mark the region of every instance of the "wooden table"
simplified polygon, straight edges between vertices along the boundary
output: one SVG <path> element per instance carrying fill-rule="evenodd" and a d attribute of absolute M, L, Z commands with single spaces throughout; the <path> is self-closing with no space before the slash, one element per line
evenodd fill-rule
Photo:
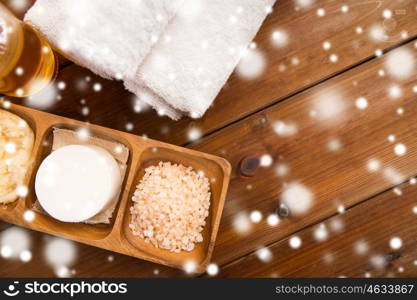
<path fill-rule="evenodd" d="M 233 166 L 232 178 L 213 259 L 220 268 L 219 277 L 312 277 L 417 276 L 417 186 L 413 177 L 417 175 L 417 2 L 412 0 L 359 1 L 355 0 L 317 0 L 309 7 L 299 7 L 292 0 L 279 0 L 255 39 L 258 50 L 266 57 L 266 68 L 262 76 L 250 81 L 232 76 L 206 115 L 200 120 L 184 119 L 177 122 L 158 116 L 151 110 L 138 113 L 134 109 L 135 97 L 125 90 L 120 82 L 107 81 L 74 64 L 64 61 L 56 81 L 66 82 L 66 88 L 60 92 L 61 100 L 50 110 L 56 114 L 142 135 L 225 157 Z M 69 267 L 74 277 L 119 277 L 186 276 L 183 272 L 92 247 L 76 244 L 77 258 Z M 27 232 L 32 241 L 32 259 L 28 262 L 0 258 L 0 276 L 56 276 L 56 270 L 45 262 L 43 251 L 49 241 L 42 233 Z M 297 201 L 312 199 L 308 212 L 301 215 L 279 203 L 288 194 Z M 271 38 L 275 31 L 287 33 L 288 44 L 276 46 Z M 188 131 L 198 128 L 204 136 L 194 143 L 188 140 Z M 279 224 L 271 225 L 267 218 L 278 209 L 280 215 Z M 259 223 L 251 220 L 254 210 L 263 216 Z M 101 92 L 95 92 L 92 87 L 96 82 L 102 85 Z"/>

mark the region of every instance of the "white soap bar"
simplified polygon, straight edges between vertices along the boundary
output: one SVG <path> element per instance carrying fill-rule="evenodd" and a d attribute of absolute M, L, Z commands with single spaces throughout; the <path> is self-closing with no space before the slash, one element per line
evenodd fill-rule
<path fill-rule="evenodd" d="M 93 146 L 71 145 L 60 148 L 49 155 L 42 163 L 37 173 L 35 181 L 35 191 L 40 204 L 47 213 L 54 218 L 64 222 L 82 222 L 96 215 L 105 209 L 116 195 L 121 184 L 120 170 L 116 161 L 107 151 L 101 148 Z"/>

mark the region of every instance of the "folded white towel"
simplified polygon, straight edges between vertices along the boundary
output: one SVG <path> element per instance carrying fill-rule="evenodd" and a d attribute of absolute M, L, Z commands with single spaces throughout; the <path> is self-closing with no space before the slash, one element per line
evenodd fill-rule
<path fill-rule="evenodd" d="M 87 0 L 37 0 L 33 7 L 29 10 L 25 17 L 25 21 L 29 23 L 42 33 L 52 44 L 66 55 L 81 65 L 90 69 L 102 77 L 120 79 L 133 77 L 138 66 L 143 60 L 176 12 L 182 0 Z"/>
<path fill-rule="evenodd" d="M 174 119 L 179 119 L 184 113 L 193 117 L 201 117 L 209 107 L 237 64 L 242 53 L 255 36 L 275 0 L 186 0 L 158 42 L 140 66 L 134 79 L 125 81 L 125 86 L 142 100 L 150 104 L 160 112 Z"/>
<path fill-rule="evenodd" d="M 243 52 L 254 37 L 269 11 L 275 0 L 87 0 L 37 0 L 35 4 L 28 12 L 25 19 L 42 33 L 58 49 L 81 65 L 106 78 L 123 79 L 126 87 L 144 101 L 151 105 L 160 112 L 178 120 L 182 115 L 189 115 L 195 118 L 201 117 L 210 106 L 237 64 Z"/>

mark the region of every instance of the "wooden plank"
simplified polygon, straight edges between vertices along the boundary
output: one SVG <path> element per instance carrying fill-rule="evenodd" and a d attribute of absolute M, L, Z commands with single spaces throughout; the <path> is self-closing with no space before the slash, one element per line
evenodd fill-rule
<path fill-rule="evenodd" d="M 415 212 L 417 192 L 417 185 L 405 184 L 399 188 L 385 192 L 348 210 L 343 214 L 337 215 L 295 234 L 302 240 L 302 246 L 298 249 L 294 249 L 289 246 L 289 237 L 266 248 L 272 257 L 271 261 L 260 261 L 258 253 L 253 253 L 222 268 L 219 277 L 333 277 L 337 276 L 360 277 L 379 277 L 384 276 L 413 277 L 417 276 L 417 268 L 415 262 L 417 257 Z M 166 275 L 160 266 L 121 255 L 75 243 L 79 261 L 70 267 L 77 277 L 103 277 L 111 275 L 117 277 L 141 276 L 156 277 Z M 43 254 L 43 248 L 48 242 L 48 238 L 36 232 L 30 232 L 34 259 L 26 264 L 10 260 L 1 260 L 0 276 L 18 276 L 45 277 L 56 276 L 54 269 L 46 263 Z M 391 249 L 389 245 L 392 237 L 400 237 L 403 245 L 400 249 Z M 379 257 L 386 258 L 386 263 L 382 268 L 375 265 Z M 316 236 L 327 236 L 322 240 L 317 240 Z M 321 235 L 316 232 L 328 233 Z"/>
<path fill-rule="evenodd" d="M 20 19 L 24 19 L 23 18 L 26 12 L 35 2 L 35 0 L 16 1 L 12 0 L 4 0 L 6 1 L 2 1 L 2 4 L 6 6 L 14 15 Z"/>
<path fill-rule="evenodd" d="M 210 136 L 191 146 L 201 151 L 223 156 L 229 160 L 233 167 L 232 179 L 215 249 L 213 261 L 222 266 L 259 248 L 277 241 L 307 226 L 334 215 L 341 205 L 350 207 L 408 178 L 417 174 L 417 147 L 416 143 L 417 109 L 416 95 L 412 90 L 417 84 L 415 69 L 405 80 L 393 80 L 385 66 L 386 59 L 385 55 L 330 80 L 310 90 L 269 108 Z M 277 227 L 268 225 L 265 218 L 274 213 L 280 201 L 283 189 L 298 181 L 311 192 L 314 198 L 310 209 L 305 215 L 282 218 Z M 158 267 L 161 276 L 179 276 L 183 273 L 124 257 L 120 259 L 112 274 L 117 274 L 121 269 L 126 276 L 148 276 Z M 270 155 L 273 162 L 271 166 L 254 168 L 253 176 L 245 176 L 240 173 L 242 158 L 259 158 L 266 154 Z M 258 223 L 247 222 L 251 228 L 247 233 L 241 234 L 235 229 L 243 227 L 248 215 L 256 209 L 265 217 Z M 393 55 L 408 53 L 415 56 L 417 52 L 412 43 L 389 53 Z M 407 146 L 405 155 L 397 156 L 393 150 L 398 143 Z M 356 99 L 366 97 L 368 106 L 362 110 L 356 107 Z M 103 250 L 87 249 L 83 253 L 104 257 Z M 92 262 L 85 260 L 82 254 L 79 269 L 85 264 L 92 268 Z M 389 93 L 398 92 L 402 93 L 401 97 L 392 99 Z M 94 271 L 80 274 L 96 274 L 102 269 L 94 267 Z M 375 172 L 370 172 L 367 165 L 371 161 L 370 167 L 375 168 Z M 285 126 L 275 127 L 280 120 Z M 378 75 L 383 68 L 386 76 Z M 398 108 L 402 108 L 402 114 L 397 113 Z M 396 142 L 390 142 L 392 134 Z M 286 175 L 283 165 L 289 169 Z M 275 129 L 282 134 L 276 134 Z"/>
<path fill-rule="evenodd" d="M 183 144 L 189 141 L 188 132 L 190 128 L 198 128 L 202 134 L 207 134 L 225 126 L 249 114 L 319 82 L 358 63 L 374 55 L 376 49 L 387 49 L 417 35 L 417 26 L 415 4 L 413 0 L 397 1 L 364 1 L 360 3 L 354 0 L 342 1 L 349 8 L 346 14 L 341 9 L 342 4 L 338 1 L 331 0 L 315 1 L 311 7 L 297 10 L 292 0 L 277 1 L 273 12 L 267 19 L 255 40 L 258 49 L 264 54 L 266 61 L 264 74 L 253 80 L 245 80 L 234 74 L 218 97 L 214 105 L 202 119 L 194 120 L 186 118 L 178 122 L 172 121 L 165 117 L 159 117 L 151 110 L 138 114 L 133 109 L 133 95 L 125 90 L 122 84 L 95 78 L 90 82 L 102 82 L 102 92 L 90 94 L 91 86 L 89 84 L 86 92 L 78 91 L 77 101 L 82 98 L 86 100 L 91 112 L 88 118 L 91 122 L 118 129 L 124 129 L 126 124 L 130 122 L 134 125 L 133 132 L 140 135 L 145 134 L 153 138 L 177 144 Z M 73 90 L 62 95 L 64 100 L 57 104 L 53 111 L 58 114 L 85 119 L 80 113 L 79 104 L 74 105 Z M 60 73 L 59 80 L 68 81 L 67 87 L 72 87 L 74 78 L 83 78 L 89 73 L 80 67 L 73 66 Z M 284 47 L 275 47 L 270 38 L 275 31 L 288 33 L 288 45 Z M 394 16 L 385 22 L 382 14 L 388 8 Z M 332 63 L 329 59 L 332 54 L 339 56 L 337 62 Z M 322 18 L 317 15 L 319 7 L 327 13 Z M 379 39 L 378 33 L 381 28 L 388 35 Z M 326 41 L 330 43 L 330 50 L 325 50 L 322 44 Z"/>
<path fill-rule="evenodd" d="M 191 146 L 201 151 L 221 155 L 230 161 L 234 170 L 213 259 L 220 264 L 231 261 L 263 245 L 269 244 L 335 213 L 342 206 L 348 207 L 382 191 L 417 173 L 417 143 L 415 134 L 417 121 L 416 89 L 417 82 L 414 68 L 406 80 L 393 79 L 385 66 L 387 55 L 349 71 L 318 86 L 226 128 Z M 293 214 L 288 218 L 282 218 L 278 227 L 268 225 L 266 218 L 275 211 L 287 189 L 295 202 L 312 198 L 312 204 L 306 214 L 299 216 Z M 273 160 L 270 167 L 257 167 L 252 177 L 241 174 L 241 162 L 247 158 L 260 158 L 269 154 L 264 161 Z M 245 234 L 239 234 L 236 225 L 254 210 L 260 211 L 265 218 Z M 417 50 L 411 43 L 388 54 L 401 59 L 408 53 L 413 59 L 405 64 L 415 62 Z M 365 96 L 368 106 L 364 109 L 356 108 L 356 100 Z M 405 145 L 407 152 L 403 154 L 401 145 Z M 385 76 L 378 75 L 385 68 Z M 368 167 L 377 171 L 369 171 Z"/>
<path fill-rule="evenodd" d="M 415 246 L 417 242 L 416 229 L 417 185 L 406 184 L 399 188 L 390 190 L 351 209 L 340 215 L 335 216 L 319 224 L 303 230 L 292 236 L 263 249 L 263 257 L 259 252 L 253 253 L 221 269 L 219 276 L 224 277 L 334 277 L 338 276 L 357 277 L 417 277 L 417 250 Z M 290 238 L 299 237 L 302 242 L 300 247 L 296 249 L 290 246 Z M 397 249 L 391 247 L 391 241 L 395 242 L 394 238 L 399 238 L 403 245 Z M 403 195 L 398 195 L 399 190 Z"/>
<path fill-rule="evenodd" d="M 303 135 L 308 135 L 313 132 L 310 146 L 304 149 L 298 145 L 299 140 L 304 140 L 303 146 L 307 143 L 307 137 L 301 138 L 298 135 L 285 142 L 283 147 L 287 154 L 291 154 L 288 160 L 295 162 L 291 169 L 292 178 L 308 179 L 309 183 L 313 181 L 313 177 L 321 171 L 322 175 L 315 181 L 314 185 L 319 185 L 321 180 L 326 176 L 330 177 L 344 172 L 342 167 L 339 172 L 339 164 L 347 162 L 350 157 L 346 155 L 327 166 L 323 166 L 323 162 L 331 158 L 322 151 L 314 151 L 314 145 L 327 142 L 330 136 L 339 136 L 346 137 L 347 143 L 354 143 L 354 145 L 344 145 L 343 151 L 350 151 L 360 147 L 361 143 L 367 148 L 361 153 L 377 149 L 375 156 L 379 158 L 382 164 L 392 160 L 395 165 L 399 165 L 398 170 L 406 171 L 404 176 L 412 173 L 412 164 L 415 158 L 409 156 L 410 150 L 407 154 L 407 161 L 398 161 L 398 158 L 393 159 L 392 154 L 392 145 L 384 144 L 388 132 L 398 132 L 397 138 L 410 138 L 415 120 L 413 117 L 408 115 L 414 108 L 411 103 L 409 95 L 404 102 L 406 113 L 402 116 L 401 120 L 395 120 L 393 112 L 386 120 L 383 113 L 392 112 L 397 108 L 395 104 L 378 107 L 368 108 L 367 114 L 371 114 L 371 120 L 367 121 L 363 120 L 355 125 L 349 126 L 343 129 L 341 125 L 337 125 L 339 131 L 346 130 L 346 133 L 341 133 L 334 131 L 324 130 L 324 134 L 320 138 L 320 131 L 324 129 L 318 123 L 309 129 L 310 124 L 307 120 L 303 126 Z M 95 123 L 119 129 L 124 129 L 127 122 L 134 122 L 135 127 L 133 132 L 140 133 L 148 133 L 151 137 L 156 137 L 170 141 L 181 143 L 187 140 L 185 136 L 188 126 L 196 126 L 205 132 L 210 126 L 204 124 L 212 122 L 211 118 L 207 117 L 198 122 L 190 123 L 188 120 L 183 123 L 161 122 L 161 124 L 153 128 L 154 122 L 151 118 L 147 118 L 146 115 L 137 115 L 133 113 L 131 101 L 126 100 L 126 97 L 132 97 L 127 93 L 121 91 L 121 84 L 113 82 L 108 85 L 100 79 L 91 77 L 87 90 L 68 88 L 63 93 L 65 101 L 61 101 L 57 106 L 55 112 L 59 113 L 80 119 L 88 119 Z M 255 181 L 248 178 L 236 175 L 233 184 L 228 207 L 225 212 L 224 223 L 223 228 L 226 229 L 218 243 L 220 256 L 223 251 L 234 251 L 239 248 L 240 243 L 244 244 L 248 238 L 243 239 L 233 249 L 230 244 L 235 243 L 238 239 L 230 228 L 233 227 L 233 216 L 236 216 L 240 209 L 250 211 L 256 208 L 261 210 L 264 215 L 272 211 L 275 206 L 277 201 L 278 189 L 284 181 L 290 180 L 278 179 L 268 176 L 268 172 L 257 172 Z M 215 138 L 210 138 L 198 145 L 203 150 L 211 151 L 215 153 L 224 151 L 226 157 L 231 158 L 234 162 L 235 170 L 239 164 L 240 158 L 248 154 L 259 155 L 263 153 L 269 153 L 275 157 L 281 155 L 280 149 L 276 150 L 279 146 L 271 145 L 272 142 L 277 143 L 282 143 L 276 140 L 263 143 L 263 141 L 256 141 L 256 138 L 266 140 L 271 139 L 271 134 L 262 135 L 262 128 L 267 127 L 270 122 L 267 118 L 262 118 L 262 112 L 254 117 L 244 121 L 219 135 L 223 137 L 220 143 L 215 142 Z M 349 203 L 353 203 L 359 199 L 361 195 L 367 195 L 378 191 L 382 188 L 391 184 L 387 182 L 374 183 L 380 179 L 370 179 L 370 175 L 361 173 L 354 176 L 352 169 L 358 166 L 363 166 L 362 162 L 358 157 L 352 161 L 353 166 L 349 166 L 346 176 L 349 182 L 343 182 L 344 178 L 336 178 L 334 183 L 329 185 L 330 193 L 325 197 L 330 197 L 337 194 L 335 190 L 342 186 L 343 188 L 340 194 L 344 196 L 343 198 L 350 199 Z M 256 241 L 252 243 L 243 253 L 253 250 L 253 247 L 261 245 L 285 235 L 303 226 L 303 220 L 297 220 L 297 225 L 290 229 L 287 228 L 281 235 L 276 235 L 276 228 L 265 229 L 266 225 L 261 223 L 257 226 L 261 227 L 250 234 L 256 236 Z M 300 113 L 290 114 L 292 110 L 299 110 L 302 106 L 306 110 L 308 105 L 304 106 L 300 103 L 307 100 L 298 100 L 298 104 L 290 105 L 293 101 L 292 99 L 287 103 L 283 103 L 284 111 L 284 118 L 290 118 L 295 121 L 299 118 L 303 118 L 307 115 Z M 368 55 L 372 54 L 377 47 L 384 48 L 396 43 L 387 43 L 373 44 L 364 38 L 364 42 L 368 47 L 362 47 L 353 55 L 346 55 L 349 57 L 354 57 L 362 59 L 367 56 L 361 54 L 363 50 L 369 49 Z M 320 63 L 313 63 L 314 69 L 324 77 L 328 74 L 332 74 L 344 68 L 335 68 L 325 60 L 321 59 Z M 77 81 L 85 78 L 89 73 L 84 70 L 79 73 L 63 74 L 60 79 L 68 80 L 68 87 L 75 85 Z M 297 71 L 286 71 L 284 80 L 286 81 L 290 73 L 297 73 L 292 77 L 301 79 L 293 79 L 294 83 L 301 82 L 302 76 L 301 71 L 306 71 L 306 68 L 293 68 Z M 349 44 L 350 39 L 346 40 L 341 39 L 340 43 L 332 42 L 334 53 L 345 53 L 341 49 L 335 47 L 343 47 Z M 82 107 L 79 100 L 83 98 L 86 99 L 87 104 L 90 108 L 91 114 L 87 118 L 82 115 Z M 359 132 L 360 139 L 353 141 L 348 139 L 356 138 L 353 131 L 353 127 L 362 130 L 366 128 L 369 135 L 367 136 Z M 363 19 L 364 24 L 363 28 L 368 27 L 372 24 L 372 20 L 377 21 L 376 15 L 380 16 L 380 14 L 372 15 Z M 397 28 L 398 30 L 410 27 L 409 36 L 413 36 L 412 22 L 404 21 Z M 96 82 L 103 82 L 103 92 L 97 93 L 92 90 L 92 84 Z M 366 90 L 386 85 L 386 82 L 379 82 L 378 84 L 374 83 L 365 88 L 360 84 L 358 89 Z M 310 170 L 305 166 L 298 171 L 294 175 L 293 171 L 301 164 L 296 161 L 298 155 L 304 166 L 309 164 L 313 174 L 309 175 Z M 279 105 L 273 108 L 275 113 L 271 115 L 275 118 L 281 118 L 281 109 Z M 357 183 L 352 185 L 350 191 L 345 198 L 344 194 L 349 184 L 358 179 L 362 184 Z M 102 255 L 100 251 L 90 247 L 91 254 L 90 259 L 96 255 Z M 318 200 L 316 195 L 315 200 L 323 203 L 321 206 L 325 206 L 328 200 L 321 195 Z M 140 272 L 134 273 L 133 267 L 142 268 L 142 262 L 138 261 L 138 264 L 133 264 L 132 269 L 128 268 L 133 274 L 139 274 Z M 127 266 L 132 263 L 132 259 L 127 258 L 121 266 Z M 359 23 L 357 18 L 350 24 L 351 30 Z M 265 96 L 261 94 L 269 92 L 269 91 L 258 90 L 261 101 Z M 309 46 L 316 44 L 315 47 L 322 44 L 316 40 L 310 44 L 306 43 Z M 377 71 L 378 67 L 373 66 L 373 70 L 368 70 L 368 75 Z M 258 48 L 263 50 L 262 46 L 267 40 L 264 42 L 258 40 Z M 305 153 L 312 153 L 313 156 L 305 161 Z M 316 34 L 312 35 L 304 35 L 308 41 L 309 38 L 317 37 L 319 35 Z M 241 138 L 244 150 L 240 150 L 238 142 Z M 331 178 L 325 178 L 322 191 Z M 239 133 L 232 140 L 226 135 Z M 352 78 L 346 79 L 354 81 L 355 76 L 355 72 L 350 72 Z M 369 179 L 371 182 L 371 187 L 363 187 Z M 259 193 L 260 187 L 267 186 L 266 191 Z M 252 185 L 252 191 L 245 191 L 248 184 Z M 356 119 L 353 112 L 345 117 Z M 351 196 L 359 186 L 357 197 Z M 336 204 L 328 210 L 333 213 L 336 208 Z M 304 219 L 305 225 L 313 221 L 310 219 Z M 369 138 L 383 138 L 378 141 L 373 140 L 369 141 Z M 234 95 L 239 98 L 240 93 L 236 93 L 237 89 L 236 87 Z M 378 93 L 373 98 L 373 102 L 380 96 Z M 286 220 L 282 220 L 279 226 L 285 225 Z M 254 143 L 249 148 L 245 143 Z M 272 92 L 277 93 L 279 89 L 274 88 Z M 286 56 L 288 61 L 292 56 L 289 54 Z M 322 38 L 322 40 L 328 39 L 331 35 Z M 165 125 L 170 131 L 163 130 Z M 297 57 L 301 58 L 305 56 L 297 54 Z M 288 2 L 280 1 L 286 5 L 289 5 Z M 409 125 L 410 130 L 403 130 Z M 292 25 L 298 21 L 294 18 Z M 412 83 L 404 83 L 408 87 Z M 234 205 L 242 205 L 241 209 Z M 236 105 L 237 112 L 241 109 Z M 148 271 L 150 272 L 154 266 L 151 266 Z M 327 23 L 334 25 L 335 21 Z M 270 61 L 268 61 L 268 71 L 270 66 Z M 409 162 L 411 166 L 404 166 Z M 304 176 L 297 177 L 298 173 Z M 259 176 L 264 176 L 264 179 L 260 179 Z M 315 56 L 310 59 L 313 60 L 318 56 Z M 353 158 L 355 153 L 350 153 Z M 272 189 L 277 189 L 273 194 Z M 253 191 L 258 189 L 258 194 Z M 306 14 L 312 14 L 312 12 L 306 12 Z M 365 37 L 365 35 L 361 35 L 360 38 Z M 370 104 L 372 100 L 368 97 Z M 276 100 L 271 98 L 270 102 Z M 293 10 L 284 12 L 290 13 Z M 382 5 L 386 5 L 386 0 Z M 355 36 L 350 31 L 350 35 Z M 360 72 L 364 72 L 363 67 Z M 313 78 L 310 82 L 315 82 Z M 346 87 L 350 83 L 345 83 Z M 390 131 L 388 126 L 392 126 Z M 249 137 L 244 137 L 247 133 Z M 295 149 L 290 149 L 295 145 Z M 256 186 L 252 183 L 256 181 Z M 277 63 L 275 67 L 280 66 Z M 219 106 L 217 102 L 215 107 Z M 329 69 L 334 71 L 328 72 Z M 163 120 L 159 119 L 158 123 Z M 292 55 L 296 55 L 295 51 Z M 291 93 L 298 89 L 294 89 Z M 247 196 L 242 194 L 250 194 Z M 144 270 L 148 270 L 145 266 Z M 289 20 L 286 21 L 290 24 Z M 410 155 L 413 156 L 414 152 Z"/>
<path fill-rule="evenodd" d="M 3 3 L 17 18 L 22 19 L 29 8 L 34 4 L 35 0 L 16 1 L 12 0 L 8 0 Z M 58 60 L 59 68 L 61 69 L 72 64 L 72 62 L 61 55 L 61 54 L 57 53 L 56 54 Z"/>
<path fill-rule="evenodd" d="M 4 222 L 0 221 L 0 231 L 10 226 L 9 224 Z"/>
<path fill-rule="evenodd" d="M 70 277 L 132 277 L 141 276 L 146 277 L 159 276 L 159 274 L 155 275 L 153 271 L 158 270 L 161 266 L 148 262 L 123 255 L 100 249 L 77 243 L 71 243 L 71 249 L 75 250 L 75 262 L 64 266 L 68 268 Z M 49 244 L 54 241 L 54 237 L 34 231 L 25 230 L 31 243 L 30 249 L 32 254 L 32 259 L 28 262 L 22 262 L 18 259 L 5 259 L 0 257 L 0 277 L 57 277 L 60 272 L 59 268 L 50 263 L 53 259 L 47 260 L 45 252 Z M 69 248 L 63 247 L 67 251 Z"/>

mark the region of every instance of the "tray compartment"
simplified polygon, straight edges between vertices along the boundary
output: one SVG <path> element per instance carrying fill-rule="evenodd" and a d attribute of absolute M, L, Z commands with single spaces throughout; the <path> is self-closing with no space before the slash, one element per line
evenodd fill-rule
<path fill-rule="evenodd" d="M 118 199 L 118 202 L 114 211 L 110 224 L 97 224 L 75 223 L 67 223 L 59 221 L 46 214 L 36 212 L 36 217 L 33 222 L 35 226 L 41 225 L 49 228 L 53 228 L 53 231 L 64 233 L 70 237 L 74 235 L 85 239 L 98 240 L 103 239 L 109 235 L 113 228 L 118 211 L 120 207 L 120 201 L 125 187 L 127 175 L 128 175 L 130 171 L 131 159 L 129 154 L 129 159 L 127 163 L 127 167 L 124 179 L 121 188 L 121 192 Z M 65 129 L 76 131 L 82 129 L 87 129 L 91 136 L 110 141 L 122 144 L 128 148 L 130 153 L 132 152 L 132 148 L 126 139 L 111 134 L 107 134 L 88 125 L 80 125 L 61 123 L 50 126 L 43 135 L 38 152 L 36 156 L 36 162 L 34 170 L 31 175 L 29 186 L 29 193 L 25 200 L 25 209 L 32 209 L 36 199 L 35 189 L 34 189 L 37 170 L 44 159 L 52 152 L 53 138 L 53 132 L 54 128 Z"/>
<path fill-rule="evenodd" d="M 128 203 L 124 212 L 124 220 L 122 230 L 122 239 L 125 238 L 131 245 L 147 255 L 162 263 L 181 268 L 187 261 L 192 261 L 202 268 L 208 263 L 212 252 L 215 240 L 223 206 L 222 195 L 225 173 L 224 167 L 216 160 L 206 157 L 194 154 L 193 151 L 186 152 L 178 150 L 173 147 L 156 146 L 145 149 L 141 154 L 138 165 L 136 167 L 134 180 L 129 193 Z M 196 171 L 203 171 L 210 182 L 211 194 L 211 202 L 209 211 L 209 215 L 206 220 L 206 224 L 202 233 L 203 239 L 203 243 L 197 243 L 195 248 L 192 252 L 184 251 L 176 253 L 154 247 L 151 243 L 147 243 L 139 237 L 134 235 L 129 227 L 131 220 L 130 209 L 133 205 L 132 197 L 137 185 L 144 174 L 146 168 L 153 165 L 157 165 L 161 161 L 182 164 L 185 166 L 190 166 Z"/>

